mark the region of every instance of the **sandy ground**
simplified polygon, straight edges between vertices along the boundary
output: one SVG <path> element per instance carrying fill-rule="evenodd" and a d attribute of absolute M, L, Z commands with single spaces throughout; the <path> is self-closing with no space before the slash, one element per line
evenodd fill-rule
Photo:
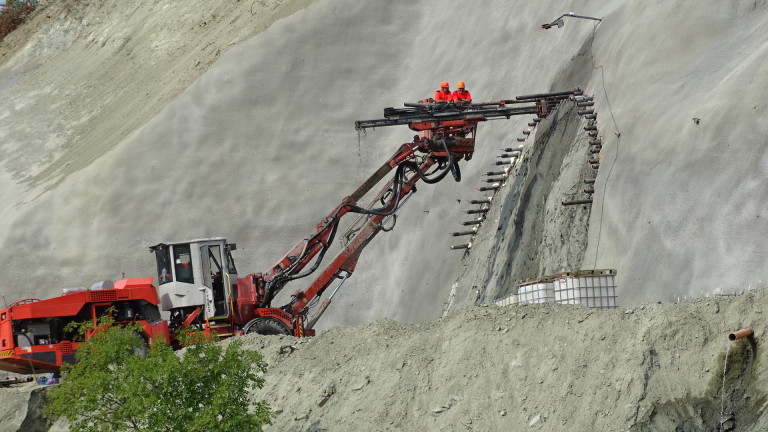
<path fill-rule="evenodd" d="M 384 319 L 362 326 L 333 328 L 314 338 L 244 336 L 245 348 L 261 351 L 269 365 L 265 387 L 251 396 L 256 400 L 268 399 L 275 414 L 269 431 L 502 431 L 506 430 L 675 431 L 691 432 L 723 430 L 757 432 L 768 428 L 768 386 L 764 377 L 767 358 L 762 346 L 768 290 L 756 290 L 740 296 L 724 296 L 692 300 L 676 304 L 654 304 L 611 310 L 596 310 L 574 305 L 543 304 L 508 307 L 487 306 L 463 308 L 437 321 L 412 325 Z M 6 414 L 0 431 L 16 431 L 21 422 L 40 418 L 27 414 L 24 397 L 30 390 L 0 389 L 3 400 L 17 408 L 12 414 Z M 728 334 L 746 326 L 754 329 L 754 337 L 730 342 Z M 56 423 L 52 431 L 66 431 L 64 423 Z"/>

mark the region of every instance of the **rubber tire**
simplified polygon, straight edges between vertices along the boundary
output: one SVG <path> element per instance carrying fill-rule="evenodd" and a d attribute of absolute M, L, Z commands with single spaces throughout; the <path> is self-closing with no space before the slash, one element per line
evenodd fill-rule
<path fill-rule="evenodd" d="M 246 325 L 245 333 L 248 334 L 273 335 L 292 335 L 292 333 L 288 327 L 282 322 L 277 319 L 269 317 L 261 317 L 253 320 Z"/>
<path fill-rule="evenodd" d="M 134 332 L 132 336 L 140 341 L 140 346 L 132 348 L 132 353 L 141 357 L 144 359 L 149 351 L 149 347 L 146 338 L 141 334 Z"/>

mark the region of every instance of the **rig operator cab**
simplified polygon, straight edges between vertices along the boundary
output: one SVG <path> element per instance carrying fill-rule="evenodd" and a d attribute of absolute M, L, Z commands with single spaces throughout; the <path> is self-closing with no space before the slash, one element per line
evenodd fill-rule
<path fill-rule="evenodd" d="M 162 310 L 170 313 L 171 329 L 177 329 L 194 323 L 200 325 L 207 321 L 230 321 L 237 293 L 237 271 L 230 252 L 236 249 L 236 244 L 228 244 L 225 238 L 210 238 L 174 243 L 163 243 L 150 247 L 156 258 L 158 289 Z"/>

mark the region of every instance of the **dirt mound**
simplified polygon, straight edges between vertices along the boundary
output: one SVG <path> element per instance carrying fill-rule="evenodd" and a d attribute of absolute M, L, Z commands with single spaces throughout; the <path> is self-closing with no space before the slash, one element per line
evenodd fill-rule
<path fill-rule="evenodd" d="M 268 430 L 294 431 L 421 430 L 545 430 L 646 431 L 669 430 L 688 431 L 717 430 L 722 419 L 725 430 L 756 431 L 768 428 L 768 417 L 763 412 L 768 400 L 768 381 L 758 378 L 766 373 L 766 353 L 759 348 L 766 328 L 764 316 L 768 291 L 760 290 L 736 297 L 715 297 L 674 304 L 652 304 L 631 309 L 595 310 L 582 307 L 550 304 L 509 307 L 482 306 L 463 309 L 435 322 L 413 325 L 384 320 L 358 327 L 334 328 L 311 340 L 246 336 L 247 346 L 262 351 L 270 364 L 266 387 L 253 395 L 270 401 L 276 413 L 274 425 Z M 752 326 L 756 337 L 732 342 L 726 339 L 730 331 Z"/>

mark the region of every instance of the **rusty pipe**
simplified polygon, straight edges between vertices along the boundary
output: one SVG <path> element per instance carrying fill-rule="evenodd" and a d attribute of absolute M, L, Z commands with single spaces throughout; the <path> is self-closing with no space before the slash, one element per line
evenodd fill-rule
<path fill-rule="evenodd" d="M 747 337 L 753 334 L 753 330 L 750 328 L 743 328 L 745 329 L 741 329 L 729 334 L 728 337 L 729 340 L 732 341 L 746 337 Z"/>

